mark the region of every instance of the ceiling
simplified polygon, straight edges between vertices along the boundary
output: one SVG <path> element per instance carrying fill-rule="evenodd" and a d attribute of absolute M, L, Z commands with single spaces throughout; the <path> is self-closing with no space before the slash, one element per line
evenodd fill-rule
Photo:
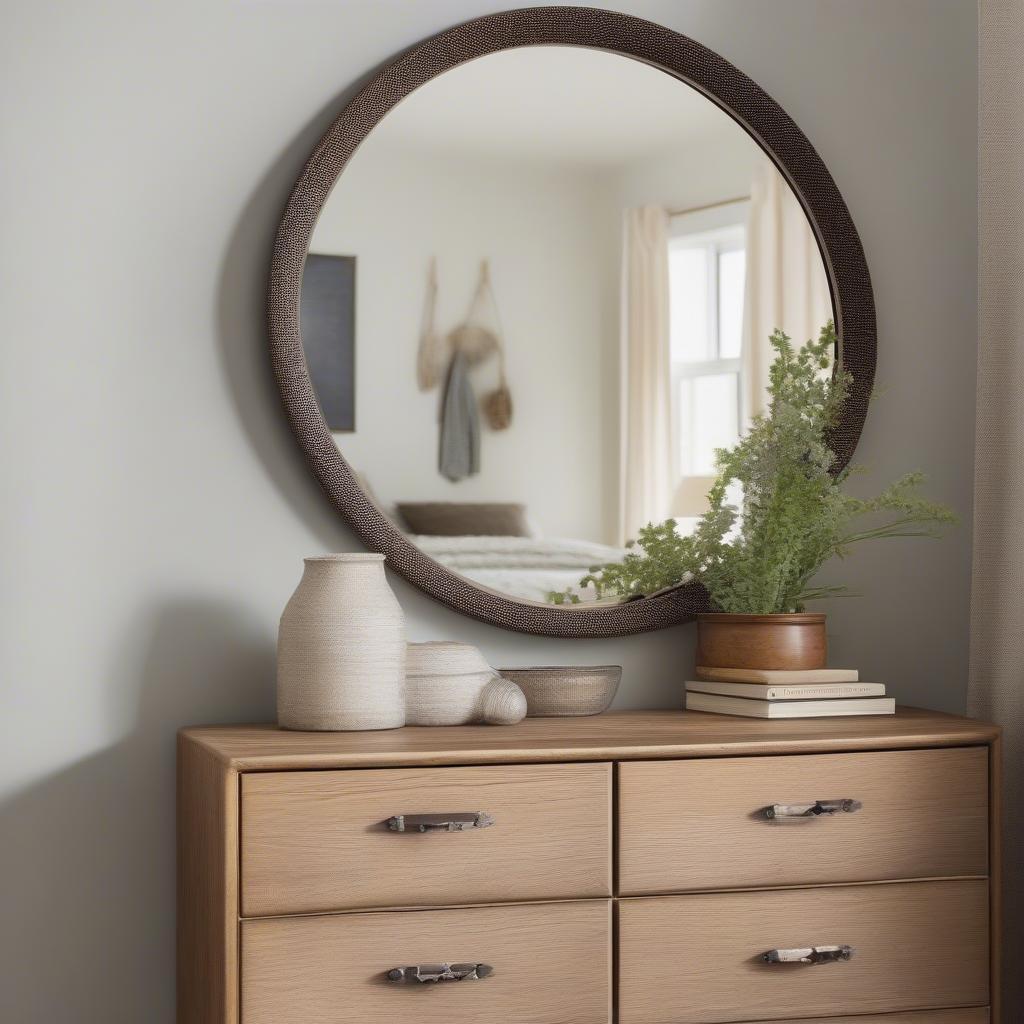
<path fill-rule="evenodd" d="M 744 132 L 731 118 L 693 88 L 659 70 L 623 55 L 577 47 L 539 46 L 503 51 L 473 60 L 435 78 L 407 97 L 383 120 L 370 137 L 374 145 L 509 159 L 591 165 L 601 168 L 625 165 L 640 158 L 679 151 L 693 144 Z"/>

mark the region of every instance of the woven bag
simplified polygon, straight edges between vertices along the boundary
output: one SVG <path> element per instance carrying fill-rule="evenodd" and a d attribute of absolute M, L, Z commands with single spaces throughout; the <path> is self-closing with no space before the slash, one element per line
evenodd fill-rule
<path fill-rule="evenodd" d="M 512 396 L 507 382 L 505 352 L 501 322 L 490 274 L 489 263 L 485 259 L 481 264 L 479 278 L 464 322 L 449 333 L 448 340 L 452 352 L 462 352 L 471 367 L 478 366 L 495 357 L 498 362 L 498 387 L 482 395 L 481 409 L 488 426 L 495 431 L 507 429 L 511 425 L 513 408 Z"/>

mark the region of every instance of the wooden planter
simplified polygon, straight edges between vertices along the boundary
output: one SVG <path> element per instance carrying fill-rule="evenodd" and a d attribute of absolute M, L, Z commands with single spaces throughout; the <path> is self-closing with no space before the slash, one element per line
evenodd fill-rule
<path fill-rule="evenodd" d="M 773 670 L 802 670 L 825 668 L 827 659 L 826 616 L 821 613 L 759 615 L 704 613 L 697 616 L 698 632 L 697 665 L 704 667 Z"/>

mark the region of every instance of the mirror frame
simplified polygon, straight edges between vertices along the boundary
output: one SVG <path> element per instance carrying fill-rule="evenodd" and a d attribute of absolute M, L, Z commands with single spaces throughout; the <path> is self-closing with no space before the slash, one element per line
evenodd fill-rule
<path fill-rule="evenodd" d="M 842 364 L 852 375 L 852 389 L 841 420 L 828 440 L 836 454 L 835 473 L 850 462 L 866 416 L 876 363 L 876 321 L 872 287 L 862 245 L 845 202 L 823 161 L 791 118 L 758 85 L 716 53 L 693 40 L 657 24 L 611 11 L 565 6 L 512 10 L 468 21 L 415 45 L 386 66 L 347 104 L 316 146 L 293 188 L 275 238 L 268 292 L 268 318 L 272 366 L 291 428 L 329 499 L 370 550 L 384 553 L 389 565 L 422 591 L 463 614 L 513 631 L 563 637 L 604 637 L 640 633 L 684 622 L 710 607 L 705 589 L 692 581 L 652 597 L 610 606 L 554 606 L 519 600 L 478 585 L 446 568 L 412 544 L 363 490 L 335 442 L 320 412 L 303 352 L 299 322 L 299 303 L 303 266 L 316 221 L 339 175 L 361 142 L 399 101 L 429 80 L 468 61 L 506 49 L 542 45 L 580 46 L 612 52 L 647 63 L 698 90 L 744 128 L 770 157 L 800 200 L 816 237 L 829 280 Z"/>

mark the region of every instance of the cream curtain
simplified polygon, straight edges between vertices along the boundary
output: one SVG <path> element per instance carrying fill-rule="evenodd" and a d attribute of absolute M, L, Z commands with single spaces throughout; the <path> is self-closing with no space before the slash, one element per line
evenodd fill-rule
<path fill-rule="evenodd" d="M 1019 0 L 981 0 L 979 11 L 980 76 L 979 111 L 979 336 L 969 712 L 997 722 L 1004 727 L 1004 831 L 1003 854 L 1005 913 L 1003 932 L 1003 1021 L 1024 1021 L 1024 975 L 1016 966 L 1024 950 L 1024 632 L 1024 62 L 1024 7 Z"/>
<path fill-rule="evenodd" d="M 668 243 L 668 216 L 665 210 L 653 205 L 627 210 L 624 219 L 622 273 L 622 316 L 621 349 L 622 374 L 620 543 L 635 537 L 639 527 L 668 518 L 671 495 L 671 454 Z"/>
<path fill-rule="evenodd" d="M 777 326 L 799 343 L 817 336 L 821 327 L 832 315 L 831 299 L 824 268 L 817 245 L 805 214 L 789 186 L 769 160 L 760 160 L 753 175 L 747 230 L 747 252 L 742 353 L 743 365 L 744 412 L 747 419 L 766 410 L 766 397 L 772 353 L 767 339 Z"/>

